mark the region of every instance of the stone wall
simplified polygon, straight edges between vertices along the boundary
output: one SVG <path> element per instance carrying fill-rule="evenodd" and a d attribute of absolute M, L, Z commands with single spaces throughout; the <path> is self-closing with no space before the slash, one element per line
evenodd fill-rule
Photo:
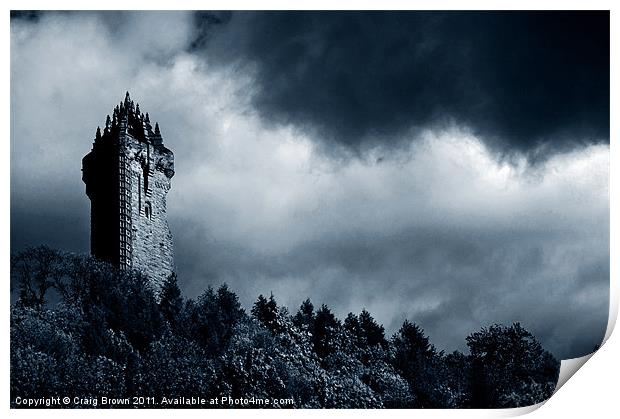
<path fill-rule="evenodd" d="M 132 249 L 131 266 L 135 269 L 141 271 L 150 278 L 156 292 L 160 289 L 162 284 L 174 270 L 174 261 L 172 235 L 167 221 L 166 208 L 166 196 L 171 184 L 173 157 L 171 152 L 163 147 L 137 141 L 128 135 L 124 149 L 127 158 L 128 174 L 131 178 L 131 237 Z"/>

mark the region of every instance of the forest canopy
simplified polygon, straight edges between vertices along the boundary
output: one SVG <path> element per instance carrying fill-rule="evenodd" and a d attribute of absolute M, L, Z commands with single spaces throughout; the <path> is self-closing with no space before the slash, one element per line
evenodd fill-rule
<path fill-rule="evenodd" d="M 436 348 L 418 325 L 407 319 L 395 334 L 387 337 L 384 328 L 363 308 L 359 314 L 349 313 L 344 320 L 337 318 L 326 304 L 316 306 L 307 298 L 294 313 L 278 304 L 275 296 L 259 295 L 250 310 L 244 309 L 233 291 L 225 284 L 216 289 L 209 286 L 197 299 L 184 298 L 178 285 L 176 276 L 172 275 L 158 292 L 150 288 L 148 278 L 136 271 L 120 270 L 87 256 L 71 254 L 41 246 L 23 251 L 11 257 L 11 287 L 17 296 L 11 307 L 11 407 L 17 407 L 15 399 L 64 396 L 85 398 L 149 396 L 159 404 L 161 399 L 197 397 L 208 399 L 245 398 L 292 400 L 290 404 L 257 407 L 332 408 L 462 408 L 521 407 L 541 402 L 553 395 L 559 371 L 559 362 L 519 323 L 484 327 L 465 338 L 469 353 L 446 353 Z"/>

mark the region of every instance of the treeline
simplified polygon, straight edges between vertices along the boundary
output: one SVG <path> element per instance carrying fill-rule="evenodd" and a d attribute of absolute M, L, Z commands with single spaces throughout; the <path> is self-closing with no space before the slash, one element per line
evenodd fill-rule
<path fill-rule="evenodd" d="M 15 398 L 67 397 L 186 397 L 293 398 L 296 408 L 461 408 L 526 406 L 546 400 L 553 393 L 560 365 L 534 337 L 517 323 L 510 326 L 494 325 L 467 336 L 468 353 L 445 353 L 436 349 L 420 327 L 408 321 L 389 338 L 369 312 L 351 313 L 341 322 L 325 304 L 317 308 L 307 299 L 294 314 L 279 305 L 274 297 L 259 296 L 248 314 L 242 307 L 235 294 L 225 284 L 217 289 L 209 288 L 195 300 L 183 298 L 174 276 L 166 282 L 158 299 L 149 287 L 147 279 L 137 272 L 120 271 L 89 257 L 67 254 L 45 247 L 37 247 L 12 256 L 11 279 L 17 298 L 11 307 L 11 399 L 14 407 Z"/>

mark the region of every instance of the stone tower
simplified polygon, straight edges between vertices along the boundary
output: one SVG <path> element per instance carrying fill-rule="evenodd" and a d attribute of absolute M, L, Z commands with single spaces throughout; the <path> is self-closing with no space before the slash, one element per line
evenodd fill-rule
<path fill-rule="evenodd" d="M 166 215 L 166 197 L 174 172 L 174 157 L 172 152 L 164 146 L 158 123 L 152 128 L 148 114 L 141 113 L 139 105 L 134 103 L 127 92 L 125 100 L 114 108 L 112 119 L 108 114 L 103 134 L 98 126 L 92 150 L 82 160 L 82 178 L 86 185 L 86 192 L 91 202 L 91 254 L 101 260 L 109 262 L 122 269 L 132 268 L 141 271 L 149 277 L 157 293 L 163 282 L 174 270 L 172 235 L 169 228 Z"/>

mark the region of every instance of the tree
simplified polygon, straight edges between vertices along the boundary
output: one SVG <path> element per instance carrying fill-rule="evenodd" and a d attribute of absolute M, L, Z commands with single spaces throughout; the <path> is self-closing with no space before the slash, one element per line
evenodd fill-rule
<path fill-rule="evenodd" d="M 357 337 L 364 340 L 369 347 L 379 345 L 383 347 L 387 347 L 387 342 L 385 339 L 385 334 L 384 327 L 378 324 L 367 310 L 363 309 L 358 317 L 359 331 Z"/>
<path fill-rule="evenodd" d="M 215 292 L 211 286 L 197 298 L 196 302 L 190 301 L 186 304 L 184 317 L 189 324 L 188 329 L 189 337 L 198 341 L 207 351 L 215 356 L 226 350 L 227 345 L 234 333 L 234 328 L 238 322 L 246 316 L 235 293 L 229 290 L 225 283 Z"/>
<path fill-rule="evenodd" d="M 334 352 L 336 348 L 336 340 L 341 326 L 339 321 L 324 303 L 316 313 L 313 324 L 312 333 L 312 339 L 315 353 L 322 359 L 326 358 L 330 354 Z"/>
<path fill-rule="evenodd" d="M 471 368 L 470 358 L 458 351 L 453 351 L 455 352 L 438 357 L 435 364 L 435 382 L 437 403 L 443 407 L 450 408 L 466 408 L 471 406 L 471 384 L 470 380 Z"/>
<path fill-rule="evenodd" d="M 293 319 L 294 325 L 301 329 L 311 330 L 314 322 L 314 307 L 312 303 L 308 297 L 301 305 L 298 311 L 295 315 Z"/>
<path fill-rule="evenodd" d="M 46 303 L 46 295 L 49 289 L 54 287 L 58 287 L 66 271 L 64 255 L 60 252 L 45 246 L 37 246 L 39 247 L 29 248 L 19 253 L 11 258 L 11 280 L 12 284 L 16 282 L 19 288 L 19 302 L 24 306 L 40 308 Z"/>
<path fill-rule="evenodd" d="M 151 344 L 148 350 L 144 355 L 143 365 L 140 369 L 141 385 L 141 392 L 145 392 L 156 397 L 189 397 L 193 396 L 208 397 L 217 397 L 217 386 L 216 361 L 210 358 L 209 354 L 196 342 L 174 334 L 173 330 L 166 330 L 159 339 Z"/>
<path fill-rule="evenodd" d="M 260 294 L 255 302 L 251 311 L 252 316 L 253 316 L 260 321 L 269 317 L 267 308 L 268 302 L 266 298 L 261 294 Z"/>
<path fill-rule="evenodd" d="M 279 320 L 279 312 L 278 305 L 272 293 L 268 301 L 262 294 L 260 294 L 251 311 L 251 314 L 264 325 L 267 329 L 276 334 L 281 332 L 285 329 Z"/>
<path fill-rule="evenodd" d="M 172 273 L 169 277 L 163 284 L 160 294 L 159 308 L 164 318 L 169 322 L 172 327 L 176 327 L 183 307 L 183 299 L 177 281 L 177 277 L 175 273 Z"/>
<path fill-rule="evenodd" d="M 529 405 L 544 401 L 551 396 L 556 385 L 559 372 L 559 363 L 549 352 L 545 351 L 533 335 L 521 327 L 520 323 L 515 323 L 511 326 L 493 325 L 470 335 L 466 339 L 471 355 L 472 407 L 515 407 Z"/>
<path fill-rule="evenodd" d="M 163 331 L 164 322 L 158 306 L 156 298 L 153 291 L 150 287 L 148 278 L 139 273 L 132 272 L 127 275 L 123 294 L 117 297 L 118 306 L 112 306 L 111 308 L 114 314 L 113 318 L 116 322 L 110 322 L 111 326 L 116 330 L 121 330 L 125 332 L 130 342 L 140 351 L 146 350 L 150 343 L 158 339 Z"/>
<path fill-rule="evenodd" d="M 422 329 L 417 325 L 405 320 L 399 331 L 394 335 L 392 343 L 394 350 L 394 367 L 410 385 L 413 395 L 416 399 L 417 407 L 428 408 L 441 407 L 440 398 L 437 392 L 437 388 L 435 380 L 437 376 L 436 369 L 436 364 L 438 356 L 436 349 L 430 342 Z"/>

